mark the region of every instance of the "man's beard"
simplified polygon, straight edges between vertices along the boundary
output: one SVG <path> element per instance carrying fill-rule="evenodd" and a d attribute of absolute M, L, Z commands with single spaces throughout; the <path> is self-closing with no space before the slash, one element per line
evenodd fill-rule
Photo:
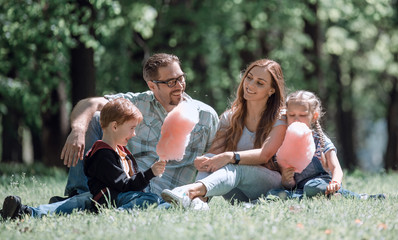
<path fill-rule="evenodd" d="M 177 105 L 181 102 L 181 98 L 179 98 L 179 100 L 177 102 L 172 100 L 169 102 L 169 105 Z"/>
<path fill-rule="evenodd" d="M 174 105 L 174 106 L 179 104 L 180 103 L 182 98 L 182 94 L 185 92 L 183 90 L 178 100 L 177 101 L 173 101 L 173 97 L 171 92 L 170 96 L 170 100 L 169 105 Z"/>

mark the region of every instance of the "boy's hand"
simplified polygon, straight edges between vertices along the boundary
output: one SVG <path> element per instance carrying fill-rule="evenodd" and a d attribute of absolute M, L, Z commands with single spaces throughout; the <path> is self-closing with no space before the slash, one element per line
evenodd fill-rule
<path fill-rule="evenodd" d="M 325 193 L 327 195 L 337 192 L 340 189 L 341 185 L 339 182 L 335 181 L 331 181 L 327 187 Z"/>
<path fill-rule="evenodd" d="M 158 161 L 154 163 L 151 167 L 152 171 L 153 172 L 155 176 L 159 176 L 160 175 L 164 172 L 166 164 L 166 161 L 162 160 L 163 161 Z"/>

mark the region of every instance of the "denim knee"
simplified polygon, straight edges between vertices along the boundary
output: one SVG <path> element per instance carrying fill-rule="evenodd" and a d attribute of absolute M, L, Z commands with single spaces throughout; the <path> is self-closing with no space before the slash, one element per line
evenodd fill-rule
<path fill-rule="evenodd" d="M 161 200 L 160 197 L 154 194 L 153 194 L 148 193 L 143 195 L 136 200 L 136 205 L 140 207 L 146 207 L 153 204 L 160 204 Z"/>
<path fill-rule="evenodd" d="M 136 192 L 132 191 L 130 192 L 120 193 L 117 198 L 116 203 L 117 207 L 120 209 L 131 209 L 135 207 L 144 208 L 150 205 L 155 204 L 159 204 L 163 201 L 162 200 L 158 195 L 152 193 Z"/>
<path fill-rule="evenodd" d="M 266 198 L 268 198 L 272 196 L 273 197 L 278 197 L 280 199 L 285 200 L 289 198 L 289 191 L 288 191 L 284 189 L 271 189 L 273 190 L 269 190 L 266 195 Z"/>
<path fill-rule="evenodd" d="M 313 197 L 317 195 L 324 195 L 326 190 L 326 188 L 328 185 L 328 184 L 324 179 L 318 178 L 314 178 L 316 179 L 309 180 L 304 186 L 303 190 L 306 197 Z"/>

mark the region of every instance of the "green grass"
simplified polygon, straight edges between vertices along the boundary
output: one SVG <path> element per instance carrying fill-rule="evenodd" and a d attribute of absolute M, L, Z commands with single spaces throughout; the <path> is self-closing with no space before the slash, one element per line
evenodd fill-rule
<path fill-rule="evenodd" d="M 150 209 L 144 210 L 135 210 L 129 213 L 108 209 L 97 215 L 84 212 L 76 212 L 70 215 L 60 216 L 50 216 L 40 219 L 26 218 L 21 221 L 12 221 L 0 222 L 0 239 L 111 239 L 115 240 L 124 239 L 163 239 L 396 239 L 398 234 L 398 210 L 396 185 L 398 181 L 398 173 L 384 174 L 371 174 L 357 171 L 351 174 L 346 174 L 344 183 L 346 188 L 355 192 L 378 193 L 387 193 L 388 199 L 381 201 L 362 201 L 340 198 L 329 199 L 323 198 L 307 199 L 300 202 L 295 200 L 268 202 L 264 201 L 253 207 L 249 208 L 244 205 L 232 205 L 220 197 L 214 197 L 210 204 L 210 210 L 204 212 L 175 208 L 167 210 Z M 50 196 L 57 195 L 63 195 L 63 189 L 66 183 L 66 173 L 60 170 L 44 168 L 40 166 L 33 168 L 0 164 L 1 173 L 0 184 L 0 197 L 1 201 L 8 195 L 12 194 L 21 196 L 24 204 L 35 206 L 47 202 Z"/>

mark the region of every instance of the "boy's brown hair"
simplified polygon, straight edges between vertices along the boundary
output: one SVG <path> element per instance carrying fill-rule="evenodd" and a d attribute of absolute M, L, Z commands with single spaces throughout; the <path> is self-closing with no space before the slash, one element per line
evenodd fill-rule
<path fill-rule="evenodd" d="M 143 118 L 142 114 L 136 106 L 130 101 L 126 99 L 122 98 L 119 98 L 112 100 L 105 104 L 101 111 L 100 118 L 100 124 L 102 128 L 106 128 L 111 122 L 116 121 L 118 125 L 120 125 L 129 120 L 135 119 L 139 122 L 141 122 Z"/>

